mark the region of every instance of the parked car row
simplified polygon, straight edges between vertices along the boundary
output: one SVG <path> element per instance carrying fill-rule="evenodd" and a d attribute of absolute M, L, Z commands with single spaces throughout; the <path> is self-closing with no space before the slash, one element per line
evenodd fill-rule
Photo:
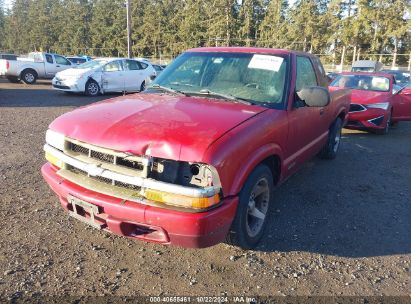
<path fill-rule="evenodd" d="M 73 56 L 65 57 L 60 55 L 48 53 L 34 52 L 25 57 L 21 57 L 13 58 L 5 54 L 3 55 L 4 59 L 0 59 L 0 76 L 4 76 L 11 82 L 19 82 L 20 80 L 27 84 L 33 84 L 39 79 L 52 79 L 52 85 L 54 89 L 67 92 L 82 93 L 92 96 L 108 92 L 130 92 L 141 91 L 164 69 L 158 65 L 153 65 L 147 60 L 142 60 L 115 58 L 101 58 L 93 60 L 89 57 L 85 56 Z"/>
<path fill-rule="evenodd" d="M 61 91 L 77 93 L 84 93 L 90 96 L 95 96 L 101 93 L 112 92 L 130 92 L 143 91 L 147 85 L 158 75 L 152 65 L 148 62 L 140 61 L 132 59 L 112 58 L 100 58 L 82 64 L 72 68 L 63 71 L 56 74 L 52 81 L 53 88 Z"/>

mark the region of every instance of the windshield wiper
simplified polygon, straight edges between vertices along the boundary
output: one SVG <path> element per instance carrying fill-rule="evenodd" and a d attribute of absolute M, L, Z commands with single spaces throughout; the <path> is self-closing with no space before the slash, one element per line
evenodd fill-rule
<path fill-rule="evenodd" d="M 167 92 L 175 94 L 179 94 L 181 95 L 188 96 L 185 92 L 178 90 L 163 86 L 162 86 L 158 84 L 154 84 L 151 86 L 147 88 L 151 89 L 149 88 L 158 89 Z"/>
<path fill-rule="evenodd" d="M 223 98 L 224 99 L 230 100 L 245 104 L 250 105 L 255 105 L 256 103 L 248 99 L 243 98 L 234 96 L 232 95 L 219 93 L 217 92 L 211 91 L 207 89 L 203 89 L 198 93 L 201 95 L 209 95 Z"/>

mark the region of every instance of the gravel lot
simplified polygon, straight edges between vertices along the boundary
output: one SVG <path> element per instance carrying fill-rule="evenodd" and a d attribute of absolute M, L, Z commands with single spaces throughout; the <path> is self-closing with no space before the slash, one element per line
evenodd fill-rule
<path fill-rule="evenodd" d="M 45 162 L 42 148 L 48 124 L 56 117 L 76 107 L 116 95 L 92 98 L 53 91 L 49 82 L 41 82 L 36 85 L 10 84 L 0 79 L 0 234 L 0 298 L 40 295 L 94 296 L 108 294 L 127 296 L 144 295 L 205 295 L 209 296 L 232 295 L 262 296 L 267 295 L 321 295 L 332 296 L 349 295 L 370 296 L 374 295 L 411 296 L 411 123 L 401 123 L 385 137 L 361 132 L 345 131 L 340 154 L 333 162 L 314 159 L 276 191 L 275 205 L 267 237 L 256 251 L 244 251 L 224 244 L 201 250 L 192 250 L 156 245 L 133 241 L 95 230 L 69 217 L 61 208 L 56 197 L 41 178 L 40 167 Z"/>

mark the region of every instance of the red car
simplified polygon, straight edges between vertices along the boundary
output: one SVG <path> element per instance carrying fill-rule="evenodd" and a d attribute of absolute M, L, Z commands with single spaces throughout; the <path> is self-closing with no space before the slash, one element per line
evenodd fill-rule
<path fill-rule="evenodd" d="M 269 219 L 275 187 L 298 170 L 305 161 L 318 154 L 323 158 L 335 158 L 339 147 L 342 127 L 346 120 L 350 104 L 349 90 L 343 90 L 330 94 L 324 70 L 318 58 L 310 54 L 284 50 L 253 48 L 199 48 L 185 52 L 166 68 L 150 87 L 143 93 L 115 98 L 77 109 L 56 119 L 49 127 L 44 148 L 48 162 L 42 167 L 42 174 L 49 185 L 58 196 L 63 207 L 72 216 L 97 228 L 135 239 L 187 247 L 205 247 L 226 241 L 244 248 L 253 248 L 263 236 L 265 227 Z"/>
<path fill-rule="evenodd" d="M 370 73 L 352 72 L 350 73 L 343 73 L 336 78 L 330 85 L 330 90 L 333 91 L 343 88 L 348 88 L 352 89 L 350 111 L 347 125 L 345 127 L 351 129 L 369 130 L 379 134 L 384 134 L 388 133 L 390 125 L 394 124 L 402 120 L 411 120 L 411 96 L 410 88 L 405 87 L 401 87 L 395 84 L 393 75 L 381 73 Z"/>

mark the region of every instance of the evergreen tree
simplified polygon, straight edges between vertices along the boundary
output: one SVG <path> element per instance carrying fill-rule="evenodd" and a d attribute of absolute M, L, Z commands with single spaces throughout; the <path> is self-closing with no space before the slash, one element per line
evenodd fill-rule
<path fill-rule="evenodd" d="M 207 23 L 206 37 L 208 40 L 206 45 L 223 46 L 230 46 L 237 26 L 236 21 L 235 12 L 238 11 L 238 4 L 236 0 L 214 0 L 210 1 L 207 1 L 205 5 L 205 10 L 207 17 L 208 22 Z"/>
<path fill-rule="evenodd" d="M 58 19 L 63 26 L 59 28 L 57 40 L 54 44 L 54 50 L 58 52 L 74 54 L 82 54 L 86 52 L 87 48 L 91 47 L 90 23 L 92 18 L 92 5 L 91 1 L 85 0 L 63 0 L 61 3 L 62 8 L 58 14 Z"/>
<path fill-rule="evenodd" d="M 91 44 L 94 50 L 94 55 L 99 56 L 127 56 L 127 43 L 126 20 L 126 12 L 123 0 L 95 0 L 92 18 L 90 25 Z"/>
<path fill-rule="evenodd" d="M 132 0 L 132 45 L 135 56 L 156 57 L 167 55 L 175 56 L 187 48 L 203 46 L 255 45 L 264 47 L 289 48 L 330 55 L 326 57 L 328 62 L 338 64 L 343 56 L 346 64 L 359 58 L 370 58 L 372 54 L 395 54 L 391 57 L 385 56 L 385 64 L 401 62 L 407 64 L 408 57 L 396 57 L 397 53 L 409 53 L 411 49 L 410 20 L 410 0 L 298 0 L 289 5 L 287 0 L 212 0 L 208 1 L 188 0 Z M 35 50 L 48 50 L 66 54 L 74 54 L 85 53 L 96 56 L 126 56 L 127 52 L 126 9 L 123 0 L 13 0 L 9 11 L 5 12 L 2 6 L 5 0 L 0 0 L 0 49 L 22 54 Z M 383 57 L 374 56 L 375 60 Z"/>
<path fill-rule="evenodd" d="M 288 24 L 286 22 L 286 17 L 288 6 L 287 1 L 283 0 L 280 1 L 276 0 L 271 0 L 268 4 L 265 15 L 263 19 L 259 28 L 259 34 L 258 45 L 266 47 L 272 47 L 281 48 L 285 47 L 289 40 L 287 33 Z"/>
<path fill-rule="evenodd" d="M 239 25 L 238 32 L 239 42 L 238 44 L 242 45 L 251 46 L 257 38 L 257 32 L 263 18 L 265 5 L 264 1 L 260 0 L 243 0 L 240 8 L 238 20 Z"/>
<path fill-rule="evenodd" d="M 4 1 L 2 0 L 0 0 L 0 50 L 4 49 L 5 47 L 4 43 L 5 35 L 4 31 L 5 27 L 5 16 Z"/>

